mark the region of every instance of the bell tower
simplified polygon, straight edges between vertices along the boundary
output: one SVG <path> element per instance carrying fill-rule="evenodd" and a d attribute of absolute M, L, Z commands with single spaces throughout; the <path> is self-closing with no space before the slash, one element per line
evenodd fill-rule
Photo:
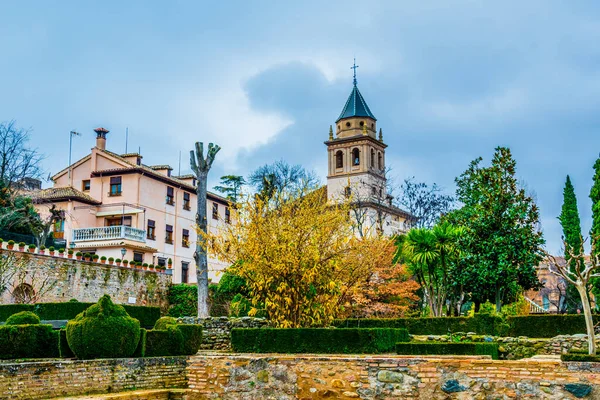
<path fill-rule="evenodd" d="M 377 120 L 369 108 L 357 86 L 356 71 L 357 66 L 354 62 L 353 68 L 353 87 L 340 115 L 336 121 L 334 135 L 334 127 L 330 126 L 329 139 L 325 142 L 328 153 L 328 169 L 327 184 L 328 198 L 333 199 L 350 195 L 363 201 L 370 201 L 385 199 L 387 195 L 385 191 L 386 184 L 385 171 L 385 148 L 388 146 L 383 143 L 382 129 L 377 136 Z"/>

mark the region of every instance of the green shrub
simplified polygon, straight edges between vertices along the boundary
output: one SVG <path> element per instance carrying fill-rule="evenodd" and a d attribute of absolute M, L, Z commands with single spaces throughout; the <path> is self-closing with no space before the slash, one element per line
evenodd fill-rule
<path fill-rule="evenodd" d="M 396 343 L 410 340 L 408 333 L 405 329 L 384 328 L 340 328 L 336 329 L 330 328 L 304 328 L 290 329 L 268 328 L 253 328 L 251 329 L 232 329 L 231 334 L 231 342 L 233 350 L 239 352 L 264 353 L 342 353 L 346 354 L 359 353 L 380 353 L 393 351 Z"/>
<path fill-rule="evenodd" d="M 25 247 L 26 243 L 24 242 L 20 242 L 19 241 L 18 246 L 22 248 L 23 247 Z"/>
<path fill-rule="evenodd" d="M 151 330 L 147 331 L 146 340 L 145 357 L 172 356 L 182 355 L 183 347 L 183 335 L 177 326 L 170 325 L 164 330 Z"/>
<path fill-rule="evenodd" d="M 155 324 L 154 327 L 155 330 L 164 330 L 166 329 L 168 325 L 177 325 L 177 319 L 173 317 L 166 316 L 158 319 Z"/>
<path fill-rule="evenodd" d="M 47 249 L 51 252 L 54 252 L 55 250 L 56 249 L 52 246 L 51 246 Z"/>
<path fill-rule="evenodd" d="M 103 295 L 99 301 L 80 314 L 73 320 L 69 321 L 66 327 L 68 344 L 76 356 L 81 359 L 128 357 L 132 356 L 138 345 L 140 334 L 140 322 L 129 316 L 122 306 L 114 304 L 108 295 Z"/>
<path fill-rule="evenodd" d="M 106 261 L 107 259 L 107 257 L 105 256 L 103 256 L 101 257 L 100 258 L 101 261 Z"/>
<path fill-rule="evenodd" d="M 448 342 L 409 342 L 407 343 L 396 343 L 396 352 L 400 355 L 488 355 L 492 357 L 492 359 L 498 359 L 498 343 L 476 343 L 462 342 L 458 343 Z"/>
<path fill-rule="evenodd" d="M 109 262 L 113 262 L 116 260 L 112 257 L 109 257 L 108 260 Z"/>
<path fill-rule="evenodd" d="M 70 255 L 73 255 L 74 251 L 71 249 L 70 249 L 66 252 Z"/>
<path fill-rule="evenodd" d="M 193 355 L 197 353 L 199 349 L 202 342 L 202 326 L 194 324 L 178 324 L 177 327 L 182 334 L 183 338 L 183 343 L 181 351 L 181 355 Z"/>
<path fill-rule="evenodd" d="M 122 260 L 119 258 L 118 257 L 115 261 L 115 262 L 120 263 Z"/>
<path fill-rule="evenodd" d="M 54 331 L 51 325 L 35 324 L 37 325 L 8 325 L 0 326 L 0 358 L 5 359 L 28 358 L 52 358 L 60 356 L 59 347 L 58 331 Z"/>
<path fill-rule="evenodd" d="M 14 240 L 9 240 L 8 243 L 10 245 L 14 245 L 15 244 Z"/>
<path fill-rule="evenodd" d="M 68 344 L 66 330 L 64 329 L 60 329 L 59 332 L 59 347 L 60 357 L 63 358 L 74 358 L 75 356 Z"/>
<path fill-rule="evenodd" d="M 350 328 L 400 328 L 407 329 L 411 334 L 422 335 L 443 335 L 454 332 L 474 332 L 481 334 L 494 335 L 497 330 L 502 330 L 502 318 L 497 316 L 484 313 L 479 313 L 472 317 L 445 317 L 423 318 L 404 318 L 382 319 L 356 319 L 336 320 L 333 325 L 337 327 Z"/>
<path fill-rule="evenodd" d="M 41 245 L 40 248 L 41 252 L 42 251 L 46 250 L 46 246 L 45 245 Z"/>
<path fill-rule="evenodd" d="M 248 316 L 248 313 L 252 307 L 252 305 L 250 301 L 240 293 L 237 293 L 231 301 L 229 311 L 229 315 L 235 317 L 241 317 Z"/>
<path fill-rule="evenodd" d="M 550 338 L 559 335 L 568 335 L 586 333 L 585 316 L 580 314 L 563 314 L 559 315 L 541 315 L 519 316 L 512 316 L 507 318 L 507 322 L 510 327 L 508 333 L 509 335 L 514 337 L 525 336 L 543 338 Z M 593 315 L 594 324 L 599 323 L 599 315 Z"/>
<path fill-rule="evenodd" d="M 146 346 L 147 334 L 147 330 L 141 327 L 140 332 L 140 339 L 137 347 L 135 351 L 133 356 L 136 357 L 145 357 Z"/>
<path fill-rule="evenodd" d="M 178 284 L 174 285 L 171 285 L 168 292 L 168 299 L 170 306 L 168 311 L 168 315 L 174 317 L 194 316 L 197 315 L 197 286 L 185 284 Z"/>
<path fill-rule="evenodd" d="M 79 314 L 88 308 L 94 303 L 86 303 L 69 301 L 64 303 L 39 303 L 35 305 L 34 311 L 44 320 L 67 320 L 75 318 Z"/>
<path fill-rule="evenodd" d="M 34 244 L 29 244 L 28 247 L 30 249 L 35 249 L 36 247 L 36 245 Z M 40 250 L 42 250 L 41 247 Z"/>
<path fill-rule="evenodd" d="M 153 327 L 156 322 L 161 316 L 160 309 L 159 307 L 138 306 L 130 305 L 123 305 L 128 314 L 133 318 L 139 320 L 141 326 L 147 328 Z"/>
<path fill-rule="evenodd" d="M 561 354 L 561 361 L 565 361 L 586 362 L 600 362 L 600 356 L 596 355 L 589 355 L 586 350 L 586 352 L 584 353 L 580 353 L 570 352 L 566 354 Z"/>
<path fill-rule="evenodd" d="M 30 304 L 4 304 L 0 306 L 0 321 L 5 321 L 12 315 L 24 311 L 34 311 L 34 306 Z"/>
<path fill-rule="evenodd" d="M 29 311 L 22 311 L 17 313 L 10 316 L 6 321 L 5 325 L 31 325 L 40 324 L 40 317 L 33 312 Z"/>

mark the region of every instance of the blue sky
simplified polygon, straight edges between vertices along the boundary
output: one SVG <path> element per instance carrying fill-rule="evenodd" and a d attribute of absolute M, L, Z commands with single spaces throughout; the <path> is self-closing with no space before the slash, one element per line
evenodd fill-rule
<path fill-rule="evenodd" d="M 1 2 L 0 47 L 4 59 L 0 66 L 0 120 L 15 119 L 22 127 L 31 127 L 33 143 L 48 156 L 43 167 L 52 174 L 66 165 L 68 157 L 68 131 L 75 129 L 85 135 L 74 142 L 73 158 L 85 155 L 94 144 L 93 128 L 103 126 L 110 130 L 107 148 L 118 152 L 125 151 L 125 128 L 129 127 L 129 151 L 141 147 L 146 164 L 171 164 L 177 170 L 179 151 L 183 151 L 182 173 L 187 171 L 188 153 L 195 141 L 214 141 L 223 147 L 214 166 L 213 179 L 225 173 L 246 174 L 257 166 L 282 158 L 314 170 L 326 180 L 326 152 L 323 144 L 350 91 L 352 58 L 357 56 L 359 87 L 382 128 L 388 148 L 387 160 L 398 183 L 410 176 L 454 190 L 454 179 L 478 155 L 489 161 L 496 145 L 510 146 L 517 160 L 519 176 L 537 197 L 549 251 L 560 251 L 560 227 L 556 218 L 560 211 L 565 176 L 570 173 L 577 191 L 584 232 L 589 231 L 591 214 L 589 197 L 593 163 L 600 151 L 600 6 L 591 1 L 530 1 L 449 1 L 427 2 L 391 1 L 215 2 L 193 1 Z"/>

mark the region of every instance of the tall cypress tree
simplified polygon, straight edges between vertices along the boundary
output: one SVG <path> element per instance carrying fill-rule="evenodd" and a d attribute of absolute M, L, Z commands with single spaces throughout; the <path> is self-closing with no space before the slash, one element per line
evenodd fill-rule
<path fill-rule="evenodd" d="M 565 249 L 565 256 L 568 262 L 568 254 L 571 252 L 578 254 L 582 249 L 581 223 L 577 205 L 577 201 L 573 185 L 568 174 L 563 192 L 563 201 L 562 210 L 560 216 L 558 217 L 562 227 Z"/>
<path fill-rule="evenodd" d="M 592 227 L 590 231 L 590 238 L 592 245 L 593 256 L 600 253 L 600 158 L 598 158 L 594 165 L 594 170 L 593 185 L 591 189 L 590 196 L 592 203 Z"/>

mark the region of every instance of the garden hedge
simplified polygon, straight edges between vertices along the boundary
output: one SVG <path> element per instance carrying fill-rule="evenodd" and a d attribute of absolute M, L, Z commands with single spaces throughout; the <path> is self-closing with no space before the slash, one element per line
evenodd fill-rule
<path fill-rule="evenodd" d="M 407 343 L 396 343 L 396 352 L 400 355 L 488 355 L 492 357 L 492 359 L 498 359 L 498 343 L 489 343 L 437 342 L 409 342 Z"/>
<path fill-rule="evenodd" d="M 543 338 L 550 338 L 559 335 L 568 335 L 586 333 L 586 328 L 584 315 L 580 314 L 561 314 L 559 315 L 542 315 L 518 316 L 508 317 L 507 320 L 509 327 L 508 335 L 514 337 L 523 336 Z M 594 325 L 600 321 L 600 315 L 593 315 Z"/>
<path fill-rule="evenodd" d="M 17 313 L 10 316 L 6 321 L 5 325 L 31 325 L 40 324 L 40 318 L 34 313 L 30 311 L 22 311 Z"/>
<path fill-rule="evenodd" d="M 72 319 L 95 303 L 70 301 L 61 303 L 39 303 L 34 305 L 28 304 L 12 304 L 0 305 L 0 321 L 6 321 L 10 315 L 23 311 L 33 311 L 43 320 L 68 320 Z M 141 326 L 148 327 L 152 327 L 160 317 L 160 307 L 154 307 L 127 305 L 122 305 L 130 316 L 139 320 Z"/>
<path fill-rule="evenodd" d="M 493 335 L 506 329 L 504 324 L 502 318 L 483 313 L 477 314 L 473 317 L 447 317 L 425 318 L 404 318 L 382 319 L 355 319 L 335 320 L 333 326 L 340 328 L 394 328 L 407 329 L 411 334 L 422 335 L 442 335 L 454 332 L 475 332 L 479 334 L 484 334 Z"/>
<path fill-rule="evenodd" d="M 54 331 L 52 325 L 39 324 L 33 325 L 6 325 L 0 326 L 0 359 L 6 359 L 29 358 L 54 358 L 60 356 L 59 347 L 59 335 L 58 331 Z"/>
<path fill-rule="evenodd" d="M 66 331 L 65 329 L 60 329 L 59 332 L 59 347 L 60 357 L 63 358 L 73 358 L 76 356 L 75 355 L 70 348 L 68 344 L 67 338 Z"/>
<path fill-rule="evenodd" d="M 141 327 L 140 332 L 140 339 L 138 343 L 138 345 L 133 355 L 135 357 L 145 357 L 146 345 L 147 334 L 147 330 Z"/>
<path fill-rule="evenodd" d="M 251 328 L 249 329 L 232 329 L 231 334 L 231 342 L 233 350 L 238 352 L 265 353 L 341 353 L 349 354 L 358 353 L 377 353 L 392 352 L 396 343 L 410 340 L 407 329 L 383 328 L 305 328 L 289 329 L 267 328 Z"/>
<path fill-rule="evenodd" d="M 600 356 L 596 355 L 590 355 L 586 353 L 570 353 L 572 352 L 565 354 L 561 354 L 561 361 L 566 361 L 587 362 L 600 362 Z"/>
<path fill-rule="evenodd" d="M 148 330 L 146 336 L 146 342 L 144 355 L 146 357 L 169 356 L 175 356 L 182 355 L 183 341 L 183 335 L 176 325 L 169 325 L 163 330 Z"/>
<path fill-rule="evenodd" d="M 68 345 L 76 356 L 80 359 L 131 357 L 137 348 L 140 336 L 140 324 L 138 320 L 129 316 L 123 306 L 114 304 L 108 295 L 103 295 L 100 300 L 73 319 L 68 322 L 66 328 Z"/>

